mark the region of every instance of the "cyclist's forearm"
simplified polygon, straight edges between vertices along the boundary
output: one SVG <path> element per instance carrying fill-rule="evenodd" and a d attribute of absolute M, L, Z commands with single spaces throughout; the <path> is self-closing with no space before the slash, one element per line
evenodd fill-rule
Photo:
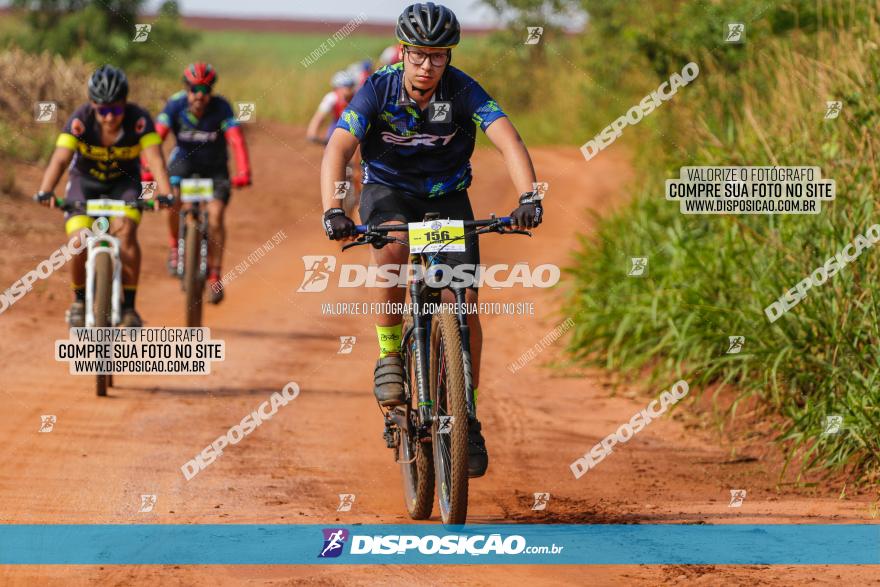
<path fill-rule="evenodd" d="M 333 135 L 324 152 L 321 169 L 321 188 L 322 206 L 324 211 L 339 206 L 340 202 L 333 197 L 336 192 L 336 182 L 346 180 L 345 166 L 352 157 L 358 146 L 357 140 L 346 133 L 339 132 Z"/>
<path fill-rule="evenodd" d="M 533 185 L 536 181 L 536 176 L 532 162 L 525 145 L 520 142 L 518 146 L 512 146 L 508 152 L 503 153 L 505 162 L 510 176 L 518 194 L 530 191 L 534 189 Z"/>
<path fill-rule="evenodd" d="M 323 121 L 325 117 L 325 113 L 317 111 L 310 121 L 307 128 L 306 135 L 308 139 L 318 138 L 318 132 Z"/>
<path fill-rule="evenodd" d="M 67 149 L 61 148 L 57 148 L 53 154 L 49 163 L 45 171 L 39 187 L 39 192 L 50 192 L 54 190 L 69 163 L 72 158 L 73 152 Z"/>
<path fill-rule="evenodd" d="M 236 174 L 250 177 L 251 172 L 247 147 L 245 141 L 243 132 L 240 126 L 236 126 L 227 130 L 225 134 L 226 138 L 235 158 Z"/>
<path fill-rule="evenodd" d="M 171 186 L 160 147 L 156 144 L 143 150 L 143 154 L 149 167 L 155 178 L 157 185 L 160 194 L 167 194 L 171 193 Z"/>
<path fill-rule="evenodd" d="M 510 176 L 516 189 L 520 193 L 531 191 L 536 178 L 531 159 L 525 145 L 517 131 L 508 118 L 503 117 L 491 124 L 485 131 L 487 136 L 502 154 Z"/>

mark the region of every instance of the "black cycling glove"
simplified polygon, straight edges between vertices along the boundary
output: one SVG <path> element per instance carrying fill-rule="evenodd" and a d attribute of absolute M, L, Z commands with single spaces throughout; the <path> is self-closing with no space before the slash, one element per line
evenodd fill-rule
<path fill-rule="evenodd" d="M 47 192 L 39 191 L 33 196 L 33 200 L 39 203 L 48 207 L 55 206 L 53 201 L 55 196 L 53 192 Z"/>
<path fill-rule="evenodd" d="M 323 220 L 325 231 L 329 239 L 333 240 L 337 240 L 355 235 L 355 225 L 353 221 L 347 217 L 343 209 L 339 208 L 331 208 L 324 213 Z"/>
<path fill-rule="evenodd" d="M 520 206 L 510 214 L 514 225 L 527 228 L 532 228 L 536 227 L 541 223 L 543 215 L 543 209 L 540 199 L 536 199 L 537 192 L 526 192 L 520 196 L 519 202 Z"/>

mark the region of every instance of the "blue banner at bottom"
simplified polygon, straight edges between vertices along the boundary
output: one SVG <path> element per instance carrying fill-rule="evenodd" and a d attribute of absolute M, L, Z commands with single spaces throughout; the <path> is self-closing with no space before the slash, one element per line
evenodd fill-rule
<path fill-rule="evenodd" d="M 10 525 L 0 525 L 0 564 L 52 564 L 85 565 L 129 564 L 250 564 L 273 565 L 298 564 L 574 564 L 581 565 L 680 564 L 747 565 L 764 564 L 880 564 L 880 524 L 810 525 L 485 525 L 446 527 L 439 525 L 189 525 L 167 524 L 139 525 Z"/>

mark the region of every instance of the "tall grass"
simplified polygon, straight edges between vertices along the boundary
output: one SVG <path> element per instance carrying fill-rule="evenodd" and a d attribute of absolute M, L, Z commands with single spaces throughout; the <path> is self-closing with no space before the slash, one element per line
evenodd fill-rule
<path fill-rule="evenodd" d="M 524 46 L 525 30 L 487 35 L 464 35 L 461 44 L 453 51 L 453 64 L 475 78 L 501 105 L 512 117 L 520 132 L 529 143 L 581 143 L 586 140 L 584 129 L 600 120 L 599 109 L 594 106 L 596 100 L 610 99 L 606 90 L 590 78 L 587 68 L 574 64 L 583 61 L 584 50 L 576 39 L 549 33 L 540 46 Z M 388 37 L 354 34 L 342 40 L 313 64 L 304 67 L 301 61 L 326 40 L 327 34 L 254 33 L 234 31 L 204 31 L 191 51 L 192 58 L 209 60 L 217 66 L 220 73 L 219 91 L 230 99 L 256 102 L 258 115 L 268 119 L 303 125 L 308 122 L 322 96 L 330 90 L 329 81 L 334 72 L 345 68 L 353 62 L 367 58 L 377 59 L 383 49 L 395 41 L 390 27 Z M 594 104 L 590 109 L 582 107 L 585 102 Z M 478 140 L 485 143 L 482 133 L 478 133 Z"/>
<path fill-rule="evenodd" d="M 16 47 L 0 52 L 0 78 L 3 82 L 0 86 L 0 153 L 17 160 L 34 162 L 47 160 L 53 150 L 55 140 L 64 123 L 77 107 L 87 101 L 86 83 L 95 66 L 75 57 L 67 59 L 47 53 L 37 54 L 27 53 Z M 162 78 L 138 76 L 130 78 L 130 99 L 155 112 L 159 111 L 164 103 L 164 99 L 175 86 Z M 53 123 L 40 123 L 35 121 L 35 102 L 49 101 L 57 103 L 57 120 Z"/>
<path fill-rule="evenodd" d="M 67 60 L 44 53 L 40 55 L 32 55 L 13 47 L 0 53 L 0 78 L 3 82 L 0 86 L 0 152 L 22 160 L 34 161 L 49 156 L 58 131 L 66 120 L 61 120 L 71 113 L 73 109 L 85 100 L 85 81 L 92 70 L 90 66 L 78 59 Z M 59 121 L 55 124 L 37 123 L 35 119 L 35 103 L 41 101 L 56 101 Z"/>
<path fill-rule="evenodd" d="M 262 118 L 303 125 L 307 123 L 324 94 L 331 90 L 330 79 L 335 71 L 345 68 L 355 61 L 370 58 L 376 60 L 383 49 L 390 44 L 390 40 L 375 36 L 353 35 L 341 41 L 310 65 L 305 66 L 300 62 L 327 40 L 327 34 L 305 34 L 259 33 L 240 31 L 211 31 L 202 33 L 199 40 L 191 51 L 191 58 L 209 61 L 217 67 L 220 76 L 217 91 L 234 101 L 251 101 L 256 103 L 258 121 Z"/>
<path fill-rule="evenodd" d="M 848 29 L 764 40 L 736 72 L 722 70 L 708 51 L 699 57 L 701 76 L 677 95 L 661 117 L 666 127 L 642 147 L 642 190 L 632 205 L 600 225 L 594 238 L 583 238 L 571 272 L 574 286 L 568 309 L 579 317 L 569 351 L 576 359 L 630 372 L 647 366 L 655 377 L 672 378 L 686 373 L 693 384 L 734 385 L 743 398 L 758 397 L 767 412 L 783 416 L 779 439 L 806 468 L 847 469 L 855 479 L 880 473 L 880 327 L 878 323 L 880 250 L 869 249 L 771 325 L 762 310 L 880 219 L 874 201 L 880 187 L 875 158 L 880 145 L 875 130 L 880 119 L 878 32 L 875 14 Z M 688 216 L 680 214 L 677 203 L 664 201 L 664 179 L 677 177 L 681 165 L 818 165 L 824 177 L 836 179 L 837 199 L 816 216 Z M 649 256 L 647 277 L 626 277 L 630 257 Z M 845 431 L 836 435 L 823 435 L 827 415 L 843 415 Z M 843 112 L 837 120 L 824 120 L 825 101 L 843 99 Z M 728 336 L 746 336 L 742 353 L 726 355 Z"/>

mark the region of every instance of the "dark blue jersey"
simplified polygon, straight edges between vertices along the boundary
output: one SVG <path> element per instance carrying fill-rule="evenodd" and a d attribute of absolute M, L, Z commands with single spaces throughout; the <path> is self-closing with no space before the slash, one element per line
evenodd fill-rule
<path fill-rule="evenodd" d="M 492 122 L 505 115 L 499 106 L 475 80 L 456 68 L 449 66 L 443 75 L 428 107 L 423 112 L 406 93 L 403 86 L 403 62 L 378 69 L 364 84 L 341 115 L 337 125 L 358 138 L 361 143 L 365 184 L 373 183 L 385 185 L 421 197 L 434 197 L 468 188 L 472 180 L 470 160 L 475 145 L 477 124 L 484 131 Z"/>
<path fill-rule="evenodd" d="M 228 160 L 226 139 L 224 133 L 230 128 L 239 125 L 227 100 L 220 95 L 212 95 L 201 118 L 197 118 L 189 111 L 186 91 L 180 91 L 172 96 L 157 118 L 157 122 L 169 128 L 176 137 L 177 147 L 174 158 L 184 157 L 190 160 L 195 167 L 213 168 L 227 164 Z"/>
<path fill-rule="evenodd" d="M 71 166 L 83 174 L 104 182 L 110 182 L 123 178 L 136 182 L 140 180 L 140 154 L 142 149 L 161 144 L 161 139 L 155 131 L 154 125 L 149 113 L 133 103 L 129 102 L 125 105 L 124 116 L 118 137 L 112 145 L 105 147 L 102 143 L 102 131 L 94 109 L 89 102 L 77 108 L 65 125 L 55 145 L 75 151 Z"/>

